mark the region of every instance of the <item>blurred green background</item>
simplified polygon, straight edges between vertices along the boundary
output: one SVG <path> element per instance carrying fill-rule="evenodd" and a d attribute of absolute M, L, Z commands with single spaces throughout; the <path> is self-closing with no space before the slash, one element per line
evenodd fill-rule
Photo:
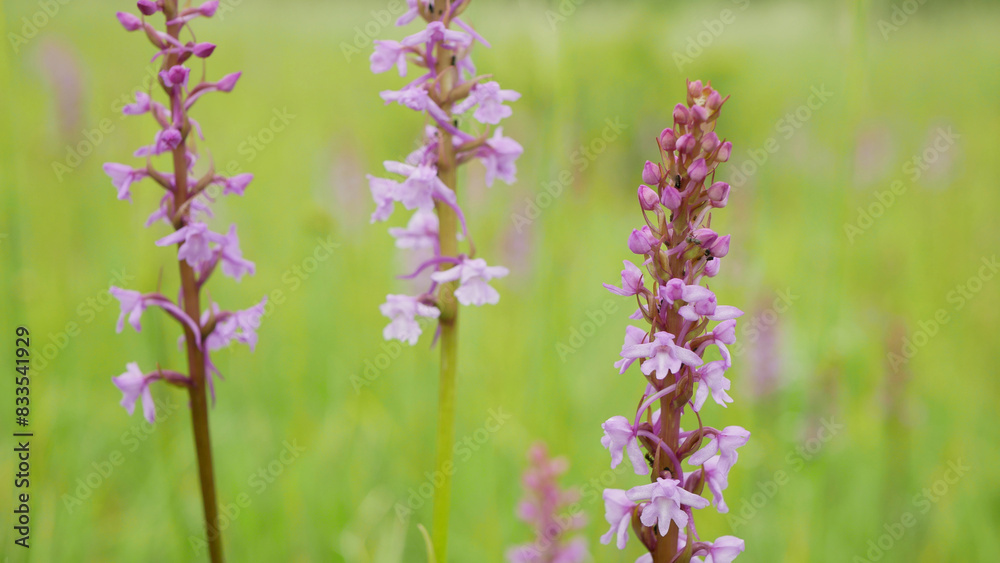
<path fill-rule="evenodd" d="M 716 130 L 737 147 L 719 175 L 735 184 L 729 207 L 716 213 L 713 227 L 733 234 L 733 248 L 713 286 L 722 301 L 745 309 L 729 409 L 705 407 L 706 424 L 740 424 L 754 433 L 729 479 L 729 518 L 704 509 L 697 522 L 703 539 L 734 533 L 747 541 L 742 561 L 1000 561 L 1000 506 L 995 345 L 1000 282 L 984 264 L 998 253 L 996 139 L 1000 11 L 994 3 L 893 2 L 478 2 L 466 17 L 494 46 L 475 53 L 478 68 L 523 94 L 503 128 L 524 145 L 517 185 L 484 188 L 480 164 L 460 175 L 460 196 L 482 257 L 511 268 L 498 306 L 462 309 L 457 434 L 477 447 L 456 467 L 451 532 L 451 561 L 500 561 L 505 549 L 531 536 L 514 515 L 527 448 L 539 438 L 572 462 L 564 484 L 581 488 L 593 561 L 631 562 L 641 553 L 634 538 L 625 553 L 597 542 L 605 530 L 599 483 L 624 489 L 643 482 L 625 467 L 610 473 L 599 424 L 612 415 L 631 413 L 643 386 L 634 371 L 620 377 L 613 368 L 630 308 L 600 287 L 617 279 L 629 230 L 641 222 L 633 197 L 643 162 L 655 155 L 654 139 L 684 94 L 684 78 L 702 78 L 731 96 Z M 286 299 L 268 310 L 255 354 L 240 346 L 216 355 L 224 380 L 211 418 L 220 501 L 233 516 L 224 534 L 230 561 L 424 562 L 418 523 L 430 525 L 429 501 L 403 522 L 395 512 L 432 472 L 438 359 L 427 335 L 412 349 L 384 345 L 379 307 L 386 293 L 410 289 L 394 277 L 414 264 L 368 216 L 372 208 L 364 175 L 412 150 L 421 118 L 399 107 L 384 107 L 377 93 L 404 83 L 393 74 L 369 73 L 370 37 L 399 39 L 412 31 L 378 23 L 389 2 L 251 2 L 224 2 L 216 18 L 197 22 L 198 39 L 219 44 L 207 75 L 245 71 L 233 94 L 206 97 L 195 108 L 213 158 L 257 175 L 246 195 L 217 204 L 217 228 L 238 222 L 244 251 L 259 271 L 239 284 L 217 277 L 208 291 L 224 307 L 245 307 L 277 289 Z M 1 551 L 15 561 L 197 561 L 188 539 L 200 530 L 201 516 L 186 399 L 176 388 L 155 387 L 162 419 L 152 428 L 119 407 L 120 394 L 110 381 L 127 364 L 180 366 L 176 327 L 161 314 L 146 314 L 143 333 L 114 334 L 117 306 L 105 297 L 109 284 L 152 291 L 163 267 L 164 291 L 175 291 L 173 251 L 152 245 L 165 229 L 140 227 L 159 196 L 148 182 L 133 189 L 135 204 L 116 201 L 102 162 L 123 162 L 156 131 L 148 118 L 121 119 L 118 107 L 145 80 L 153 50 L 140 36 L 122 31 L 113 11 L 135 9 L 131 2 L 67 2 L 45 19 L 42 2 L 7 0 L 3 8 L 0 248 L 5 365 L 13 364 L 14 328 L 24 323 L 33 333 L 31 551 L 13 547 L 11 511 L 4 505 Z M 589 159 L 577 152 L 604 134 L 609 119 L 625 129 Z M 14 494 L 9 432 L 0 471 L 4 504 Z M 539 195 L 565 170 L 572 179 L 555 199 Z M 495 433 L 481 432 L 493 408 L 511 416 Z M 12 414 L 13 379 L 3 377 L 4 413 Z M 908 512 L 916 522 L 894 538 L 888 535 Z M 47 22 L 29 39 L 23 17 Z M 289 463 L 279 461 L 287 443 L 302 449 Z M 326 260 L 315 260 L 320 243 L 337 245 Z M 948 465 L 968 467 L 957 480 Z"/>

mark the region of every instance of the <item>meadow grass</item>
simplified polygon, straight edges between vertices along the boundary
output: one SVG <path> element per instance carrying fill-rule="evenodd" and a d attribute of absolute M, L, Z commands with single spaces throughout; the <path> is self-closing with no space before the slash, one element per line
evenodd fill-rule
<path fill-rule="evenodd" d="M 452 560 L 500 561 L 504 548 L 527 539 L 528 529 L 513 516 L 527 447 L 540 438 L 573 462 L 565 484 L 586 487 L 602 473 L 621 489 L 642 481 L 627 471 L 608 474 L 608 454 L 599 444 L 601 421 L 631 408 L 641 384 L 636 373 L 619 376 L 613 368 L 632 303 L 608 295 L 600 282 L 617 280 L 628 234 L 639 221 L 634 200 L 640 172 L 688 77 L 706 79 L 731 96 L 716 129 L 737 147 L 719 175 L 724 180 L 770 141 L 779 148 L 738 187 L 712 227 L 733 234 L 733 247 L 713 285 L 721 301 L 747 310 L 746 321 L 773 319 L 775 367 L 759 367 L 759 342 L 749 342 L 733 368 L 733 406 L 706 408 L 706 424 L 740 424 L 753 432 L 725 492 L 734 517 L 746 505 L 759 505 L 745 524 L 705 510 L 698 527 L 704 539 L 735 532 L 747 541 L 742 561 L 853 561 L 908 510 L 917 518 L 881 561 L 1000 560 L 995 361 L 993 357 L 1000 279 L 986 280 L 969 300 L 950 293 L 998 251 L 995 139 L 1000 117 L 995 101 L 1000 75 L 985 60 L 1000 49 L 995 8 L 925 6 L 886 41 L 877 29 L 891 8 L 835 3 L 753 3 L 682 71 L 672 57 L 728 4 L 586 3 L 551 29 L 542 4 L 477 2 L 468 17 L 494 45 L 477 53 L 477 65 L 523 95 L 504 131 L 524 144 L 517 185 L 485 188 L 476 164 L 460 176 L 460 192 L 481 256 L 511 268 L 498 306 L 461 310 L 457 434 L 476 445 L 454 474 Z M 376 92 L 402 84 L 394 74 L 371 76 L 364 52 L 347 58 L 341 49 L 383 4 L 245 2 L 220 19 L 197 22 L 199 40 L 218 43 L 208 74 L 245 71 L 233 94 L 202 99 L 194 111 L 216 163 L 234 163 L 257 176 L 245 197 L 217 205 L 217 226 L 237 221 L 245 253 L 259 270 L 240 284 L 218 278 L 208 290 L 224 307 L 247 307 L 265 293 L 280 291 L 285 300 L 268 308 L 257 351 L 222 352 L 216 361 L 225 377 L 211 419 L 221 504 L 250 499 L 224 533 L 230 561 L 330 561 L 390 563 L 425 560 L 416 524 L 430 521 L 429 500 L 402 523 L 393 508 L 426 482 L 433 462 L 437 358 L 426 339 L 385 361 L 378 304 L 407 285 L 393 278 L 405 266 L 382 225 L 370 227 L 366 174 L 413 148 L 420 119 L 398 107 L 384 107 Z M 70 2 L 21 52 L 4 54 L 3 208 L 0 219 L 4 331 L 25 323 L 32 331 L 36 356 L 52 341 L 59 349 L 33 376 L 33 548 L 14 552 L 9 524 L 0 535 L 13 561 L 179 561 L 196 559 L 188 541 L 201 525 L 190 424 L 183 393 L 160 387 L 153 394 L 178 406 L 147 435 L 140 416 L 126 417 L 110 379 L 127 364 L 181 366 L 174 324 L 154 312 L 145 317 L 143 333 L 114 334 L 117 305 L 94 303 L 123 269 L 131 289 L 152 290 L 164 268 L 164 292 L 175 291 L 173 252 L 152 245 L 166 231 L 140 227 L 159 196 L 149 183 L 135 189 L 135 204 L 118 202 L 101 166 L 105 161 L 132 162 L 131 151 L 152 139 L 153 125 L 141 119 L 121 120 L 112 105 L 140 84 L 152 52 L 139 37 L 122 32 L 112 14 L 129 2 Z M 582 504 L 595 561 L 630 562 L 641 553 L 634 538 L 626 553 L 601 545 L 603 504 L 589 493 Z M 950 319 L 897 371 L 886 359 L 942 308 Z M 850 239 L 844 229 L 899 177 L 907 189 L 861 234 Z M 114 127 L 80 164 L 58 178 L 52 166 L 106 118 Z M 914 498 L 958 459 L 972 468 L 923 514 Z M 916 180 L 904 165 L 932 145 L 939 126 L 961 135 Z M 66 501 L 117 450 L 124 461 L 78 504 Z M 610 118 L 626 128 L 583 168 L 575 151 L 601 137 Z M 813 88 L 826 88 L 833 95 L 789 134 L 787 114 L 807 104 Z M 4 5 L 8 33 L 38 8 L 26 1 Z M 830 419 L 844 426 L 807 457 L 799 453 Z M 259 151 L 247 140 L 271 125 L 276 110 L 288 121 Z M 502 409 L 511 418 L 479 444 L 490 409 Z M 550 201 L 538 196 L 566 170 L 572 180 Z M 287 441 L 305 449 L 291 464 L 274 464 Z M 547 202 L 530 225 L 515 221 L 533 203 Z M 772 317 L 772 302 L 787 290 L 792 306 Z M 326 260 L 312 260 L 322 243 L 337 245 Z M 368 361 L 383 368 L 361 387 Z M 3 463 L 0 482 L 12 483 L 12 466 Z M 609 300 L 618 310 L 602 321 L 599 313 Z M 378 36 L 397 39 L 405 32 L 387 27 Z"/>

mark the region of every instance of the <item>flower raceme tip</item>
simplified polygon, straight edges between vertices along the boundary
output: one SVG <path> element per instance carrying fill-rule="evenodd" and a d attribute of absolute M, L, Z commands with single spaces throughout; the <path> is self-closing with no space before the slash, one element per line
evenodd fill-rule
<path fill-rule="evenodd" d="M 193 79 L 205 72 L 192 73 L 190 64 L 210 58 L 217 49 L 215 44 L 203 42 L 180 43 L 174 26 L 187 27 L 194 18 L 213 16 L 218 8 L 217 0 L 177 10 L 166 23 L 167 31 L 157 30 L 147 18 L 173 9 L 153 0 L 139 0 L 136 5 L 142 17 L 119 11 L 115 17 L 128 32 L 143 29 L 156 51 L 152 61 L 162 60 L 157 79 L 167 101 L 160 103 L 148 91 L 136 91 L 134 102 L 123 106 L 122 113 L 127 116 L 151 116 L 158 127 L 151 145 L 141 147 L 133 154 L 147 159 L 144 166 L 136 167 L 119 163 L 106 163 L 103 168 L 116 190 L 118 199 L 132 201 L 132 189 L 141 181 L 152 180 L 166 192 L 145 225 L 150 227 L 162 220 L 174 230 L 156 241 L 157 246 L 177 246 L 177 258 L 191 267 L 196 278 L 194 290 L 198 292 L 219 266 L 223 274 L 239 281 L 246 274 L 255 274 L 255 264 L 243 257 L 235 224 L 224 234 L 213 232 L 202 219 L 212 217 L 211 206 L 217 199 L 204 190 L 212 185 L 220 186 L 222 195 L 243 195 L 254 176 L 246 172 L 228 177 L 217 175 L 212 168 L 199 175 L 192 131 L 200 131 L 199 125 L 188 113 L 196 99 L 211 92 L 231 92 L 241 76 L 240 72 L 232 73 L 215 82 Z M 120 302 L 121 310 L 116 329 L 121 333 L 127 323 L 140 332 L 142 314 L 150 307 L 158 307 L 179 322 L 185 331 L 182 341 L 190 334 L 197 348 L 202 350 L 208 382 L 214 396 L 213 374 L 218 374 L 209 353 L 236 341 L 254 348 L 257 342 L 256 331 L 264 312 L 264 301 L 243 311 L 224 311 L 215 303 L 197 319 L 186 313 L 183 290 L 176 301 L 158 293 L 146 293 L 112 286 L 110 293 Z M 136 402 L 141 400 L 145 417 L 151 422 L 156 416 L 150 388 L 152 383 L 162 380 L 179 385 L 189 385 L 190 376 L 163 369 L 144 374 L 136 362 L 130 362 L 126 373 L 112 379 L 124 395 L 122 404 L 131 415 Z M 159 170 L 154 158 L 169 153 L 181 158 L 182 169 Z"/>

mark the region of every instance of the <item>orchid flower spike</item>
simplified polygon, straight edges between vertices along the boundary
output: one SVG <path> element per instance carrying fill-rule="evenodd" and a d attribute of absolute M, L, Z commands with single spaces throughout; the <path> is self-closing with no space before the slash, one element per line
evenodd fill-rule
<path fill-rule="evenodd" d="M 416 69 L 422 73 L 401 89 L 380 92 L 383 100 L 426 115 L 433 133 L 422 135 L 423 145 L 403 162 L 385 161 L 384 168 L 392 177 L 368 176 L 369 187 L 375 206 L 371 222 L 389 220 L 398 203 L 413 214 L 406 227 L 390 227 L 398 248 L 433 253 L 423 262 L 437 264 L 438 270 L 429 276 L 430 287 L 416 296 L 390 295 L 380 309 L 390 320 L 383 337 L 415 344 L 422 331 L 418 318 L 452 318 L 449 308 L 452 295 L 459 305 L 478 306 L 498 303 L 500 294 L 489 282 L 509 275 L 507 268 L 489 265 L 477 256 L 454 186 L 444 181 L 443 171 L 477 159 L 485 166 L 485 181 L 489 187 L 497 178 L 509 184 L 516 180 L 516 161 L 523 151 L 521 145 L 505 135 L 499 124 L 514 113 L 509 104 L 521 98 L 518 92 L 502 88 L 498 82 L 481 77 L 471 78 L 463 72 L 444 74 L 450 65 L 460 69 L 473 69 L 470 54 L 474 42 L 486 43 L 470 25 L 454 17 L 466 7 L 455 2 L 450 10 L 433 10 L 427 0 L 407 0 L 408 11 L 396 21 L 401 27 L 422 17 L 424 28 L 400 40 L 375 40 L 369 63 L 373 74 L 395 70 L 401 77 Z M 469 112 L 477 122 L 496 127 L 478 137 L 461 130 L 458 116 Z M 470 252 L 461 255 L 455 246 L 454 222 L 441 220 L 442 212 L 454 217 Z M 120 193 L 127 196 L 128 170 L 120 170 Z M 448 143 L 447 150 L 441 150 L 441 142 Z"/>
<path fill-rule="evenodd" d="M 727 206 L 731 186 L 714 178 L 719 165 L 728 160 L 732 146 L 714 132 L 725 99 L 707 83 L 689 81 L 686 102 L 673 107 L 673 126 L 663 130 L 657 139 L 658 161 L 646 161 L 635 181 L 642 180 L 635 197 L 643 219 L 627 238 L 627 248 L 636 261 L 625 261 L 620 285 L 603 284 L 613 294 L 637 301 L 638 309 L 628 318 L 646 323 L 639 326 L 627 324 L 619 357 L 613 366 L 624 375 L 637 363 L 642 393 L 637 416 L 611 416 L 602 426 L 601 445 L 610 451 L 612 469 L 628 457 L 637 475 L 649 475 L 650 483 L 626 489 L 605 489 L 606 518 L 611 528 L 600 540 L 624 550 L 631 527 L 648 551 L 636 563 L 671 563 L 687 556 L 693 561 L 728 563 L 744 550 L 743 540 L 726 535 L 712 543 L 699 540 L 694 522 L 696 511 L 713 505 L 721 514 L 729 511 L 723 496 L 729 473 L 738 460 L 737 449 L 748 444 L 750 432 L 739 426 L 728 426 L 721 430 L 703 426 L 700 415 L 709 399 L 723 408 L 734 401 L 727 373 L 734 360 L 728 347 L 736 343 L 736 324 L 743 311 L 733 306 L 719 304 L 720 297 L 705 284 L 720 272 L 719 263 L 731 252 L 731 235 L 721 235 L 711 228 L 711 211 Z M 683 415 L 698 415 L 690 420 L 697 428 L 684 432 L 680 426 Z M 717 349 L 722 359 L 706 361 L 705 353 Z M 701 494 L 712 493 L 712 503 Z"/>
<path fill-rule="evenodd" d="M 227 310 L 214 303 L 202 309 L 203 289 L 217 271 L 237 281 L 255 272 L 255 264 L 244 257 L 235 224 L 224 235 L 206 222 L 213 217 L 211 206 L 219 202 L 218 190 L 205 191 L 212 185 L 222 186 L 221 195 L 243 196 L 253 176 L 247 172 L 224 177 L 199 161 L 191 133 L 201 134 L 199 124 L 190 113 L 195 100 L 205 95 L 232 91 L 241 73 L 230 74 L 215 82 L 205 81 L 205 69 L 190 66 L 214 55 L 216 44 L 178 39 L 193 37 L 192 20 L 214 16 L 220 2 L 212 0 L 191 7 L 175 0 L 138 0 L 136 6 L 141 16 L 118 11 L 116 20 L 128 31 L 143 30 L 155 53 L 152 60 L 160 65 L 152 92 L 137 91 L 134 102 L 122 107 L 123 115 L 150 118 L 157 128 L 151 144 L 139 148 L 133 155 L 145 160 L 137 166 L 111 162 L 103 165 L 119 200 L 132 201 L 132 192 L 142 180 L 152 179 L 164 193 L 145 226 L 163 230 L 151 251 L 179 270 L 180 288 L 175 300 L 157 292 L 148 293 L 129 288 L 112 287 L 109 292 L 121 304 L 116 329 L 121 333 L 127 323 L 139 332 L 144 311 L 154 306 L 178 322 L 179 338 L 187 351 L 186 373 L 164 369 L 144 373 L 139 362 L 128 362 L 126 372 L 111 379 L 123 395 L 121 405 L 130 415 L 140 401 L 145 419 L 153 424 L 156 414 L 152 385 L 158 381 L 187 389 L 192 409 L 206 530 L 221 530 L 217 514 L 208 425 L 208 394 L 215 400 L 214 376 L 221 376 L 211 354 L 233 342 L 244 343 L 252 350 L 258 342 L 257 330 L 265 313 L 266 300 L 243 310 Z M 222 561 L 221 538 L 215 533 L 207 535 L 207 543 L 213 561 Z M 224 288 L 212 291 L 214 297 L 227 297 Z M 159 162 L 172 163 L 161 170 Z M 164 154 L 163 160 L 150 158 Z"/>

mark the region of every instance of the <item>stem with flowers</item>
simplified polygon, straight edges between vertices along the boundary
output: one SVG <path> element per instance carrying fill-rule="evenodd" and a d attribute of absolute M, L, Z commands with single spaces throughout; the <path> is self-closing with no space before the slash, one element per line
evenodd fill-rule
<path fill-rule="evenodd" d="M 569 464 L 565 457 L 551 458 L 544 443 L 538 442 L 529 449 L 528 456 L 531 465 L 524 471 L 522 479 L 525 495 L 517 506 L 517 516 L 532 527 L 534 532 L 533 541 L 515 546 L 506 551 L 506 560 L 510 563 L 580 563 L 591 559 L 585 539 L 579 535 L 570 537 L 573 532 L 585 526 L 587 518 L 578 510 L 582 492 L 577 488 L 562 489 L 558 479 L 568 470 Z"/>
<path fill-rule="evenodd" d="M 137 402 L 141 400 L 145 418 L 153 424 L 156 415 L 150 385 L 159 380 L 188 389 L 205 525 L 205 539 L 193 547 L 207 549 L 211 562 L 223 561 L 222 539 L 219 523 L 208 416 L 208 393 L 215 401 L 214 375 L 222 376 L 211 360 L 210 353 L 238 341 L 254 349 L 266 299 L 244 311 L 223 311 L 215 302 L 203 312 L 200 292 L 217 268 L 237 281 L 256 270 L 253 263 L 243 258 L 234 224 L 225 235 L 210 231 L 203 218 L 213 216 L 210 206 L 221 195 L 242 195 L 253 177 L 250 173 L 227 177 L 216 174 L 211 163 L 200 177 L 194 174 L 198 159 L 193 132 L 202 133 L 198 124 L 188 113 L 201 96 L 214 92 L 231 92 L 241 73 L 232 73 L 213 83 L 203 79 L 191 87 L 189 61 L 208 59 L 217 46 L 195 40 L 189 23 L 199 17 L 211 17 L 218 8 L 218 0 L 211 0 L 196 7 L 181 8 L 177 0 L 139 0 L 136 5 L 142 16 L 118 11 L 117 18 L 126 31 L 142 31 L 157 50 L 153 60 L 162 60 L 158 83 L 169 102 L 165 105 L 155 101 L 148 92 L 136 91 L 136 102 L 123 107 L 124 115 L 151 115 L 159 128 L 152 145 L 139 148 L 134 156 L 146 158 L 145 167 L 135 168 L 124 164 L 108 163 L 103 167 L 118 191 L 118 199 L 131 201 L 131 186 L 142 179 L 151 179 L 166 192 L 146 223 L 146 227 L 162 222 L 174 231 L 156 242 L 157 246 L 177 246 L 180 287 L 176 302 L 158 292 L 145 294 L 112 286 L 111 293 L 122 304 L 117 330 L 121 332 L 127 319 L 136 331 L 141 331 L 141 314 L 152 305 L 160 308 L 181 324 L 189 372 L 185 374 L 159 368 L 145 374 L 136 363 L 129 363 L 125 374 L 111 379 L 123 394 L 122 405 L 131 415 Z M 170 154 L 170 173 L 154 167 L 153 157 Z M 162 12 L 164 31 L 159 30 L 146 20 Z M 181 39 L 184 32 L 190 35 L 190 41 Z"/>
<path fill-rule="evenodd" d="M 432 267 L 426 290 L 416 295 L 390 294 L 379 310 L 391 320 L 382 336 L 415 345 L 422 332 L 420 319 L 437 319 L 441 353 L 436 464 L 445 480 L 434 492 L 432 529 L 433 545 L 438 561 L 447 561 L 447 540 L 451 490 L 450 471 L 454 433 L 455 389 L 457 372 L 458 304 L 478 306 L 497 303 L 500 295 L 487 282 L 508 275 L 507 268 L 488 265 L 477 253 L 457 197 L 457 167 L 476 159 L 484 164 L 486 184 L 490 187 L 496 178 L 513 184 L 516 173 L 515 163 L 523 148 L 515 141 L 504 136 L 499 123 L 513 112 L 503 103 L 519 99 L 519 93 L 503 89 L 487 75 L 477 75 L 470 54 L 474 43 L 490 44 L 460 17 L 472 0 L 407 0 L 408 10 L 396 22 L 400 27 L 420 18 L 426 23 L 426 28 L 399 41 L 376 40 L 370 69 L 377 74 L 395 68 L 402 78 L 412 66 L 423 70 L 423 74 L 399 90 L 380 92 L 386 103 L 396 103 L 426 116 L 422 145 L 402 162 L 385 161 L 386 172 L 403 177 L 403 181 L 367 176 L 376 206 L 371 222 L 388 220 L 398 202 L 414 213 L 405 228 L 389 228 L 397 247 L 424 253 L 421 262 L 409 279 Z M 470 133 L 460 129 L 462 115 L 473 110 L 471 117 L 483 127 Z M 468 250 L 459 248 L 460 234 Z"/>
<path fill-rule="evenodd" d="M 687 82 L 687 103 L 675 106 L 672 126 L 658 136 L 659 163 L 646 161 L 637 195 L 645 225 L 632 231 L 627 247 L 642 259 L 646 274 L 632 262 L 625 260 L 621 287 L 604 284 L 613 294 L 635 299 L 639 309 L 629 318 L 648 324 L 648 329 L 627 325 L 620 359 L 614 365 L 623 375 L 635 361 L 640 364 L 644 390 L 634 417 L 615 416 L 604 422 L 602 444 L 610 451 L 612 469 L 627 455 L 636 474 L 650 477 L 651 483 L 626 490 L 605 489 L 606 519 L 612 527 L 600 540 L 624 550 L 630 527 L 647 551 L 636 563 L 732 562 L 744 549 L 743 539 L 725 535 L 712 542 L 702 541 L 696 528 L 693 511 L 713 504 L 720 513 L 728 512 L 722 493 L 728 485 L 728 473 L 738 459 L 737 449 L 747 443 L 750 433 L 740 426 L 729 426 L 721 430 L 703 425 L 700 412 L 709 396 L 722 407 L 732 402 L 725 373 L 733 362 L 727 346 L 735 343 L 736 319 L 744 313 L 735 307 L 720 305 L 706 282 L 719 274 L 721 259 L 729 253 L 730 235 L 721 236 L 711 229 L 711 210 L 727 206 L 730 185 L 714 181 L 715 170 L 731 156 L 732 144 L 719 139 L 714 129 L 725 99 L 707 83 Z M 690 431 L 680 426 L 687 411 L 694 415 Z M 714 346 L 721 359 L 705 362 L 704 356 Z M 711 503 L 701 496 L 706 484 L 714 499 Z M 718 322 L 710 331 L 708 324 Z"/>

